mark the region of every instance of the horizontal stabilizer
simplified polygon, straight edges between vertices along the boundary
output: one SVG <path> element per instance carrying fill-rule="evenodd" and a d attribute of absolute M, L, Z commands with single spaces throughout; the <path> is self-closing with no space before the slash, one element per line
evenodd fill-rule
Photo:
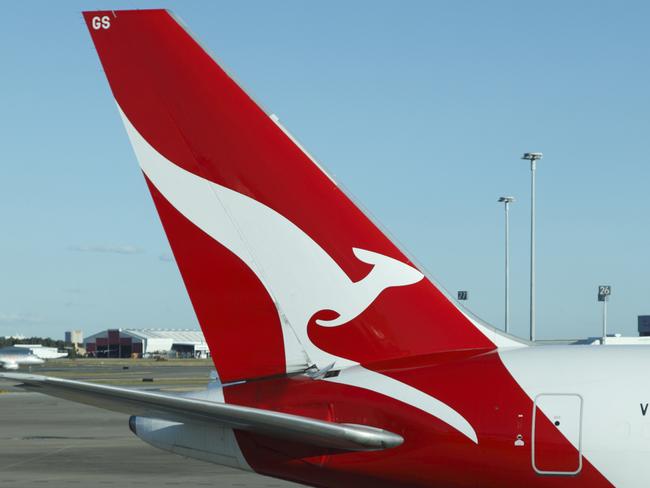
<path fill-rule="evenodd" d="M 0 380 L 16 381 L 29 390 L 126 414 L 159 418 L 179 422 L 195 420 L 214 423 L 226 427 L 266 435 L 277 438 L 288 439 L 315 446 L 352 451 L 369 451 L 387 449 L 402 444 L 403 437 L 388 431 L 364 425 L 342 424 L 314 419 L 273 411 L 215 402 L 156 392 L 138 390 L 35 375 L 14 373 L 0 373 Z"/>

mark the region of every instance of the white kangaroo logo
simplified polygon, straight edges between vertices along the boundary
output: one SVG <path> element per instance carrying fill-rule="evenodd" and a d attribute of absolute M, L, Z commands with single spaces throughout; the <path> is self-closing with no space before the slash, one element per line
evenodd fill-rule
<path fill-rule="evenodd" d="M 283 326 L 283 331 L 288 368 L 297 362 L 304 364 L 306 359 L 321 369 L 334 361 L 340 367 L 357 363 L 333 355 L 322 350 L 312 343 L 307 334 L 307 325 L 313 315 L 322 310 L 332 310 L 338 313 L 338 317 L 332 320 L 315 320 L 318 325 L 332 327 L 343 325 L 361 314 L 385 288 L 414 284 L 424 277 L 417 269 L 400 261 L 368 250 L 353 249 L 355 256 L 362 261 L 374 265 L 369 274 L 359 282 L 352 282 L 336 261 L 309 236 L 292 222 L 271 208 L 247 196 L 193 174 L 166 159 L 148 143 L 122 114 L 123 120 L 142 169 L 153 184 L 173 206 L 194 224 L 239 257 L 258 276 L 277 306 Z"/>
<path fill-rule="evenodd" d="M 364 312 L 382 291 L 390 287 L 411 285 L 423 279 L 423 274 L 408 264 L 372 251 L 354 248 L 353 252 L 358 259 L 373 266 L 368 275 L 358 282 L 353 282 L 341 268 L 319 245 L 297 226 L 276 211 L 251 198 L 188 172 L 165 158 L 144 139 L 120 109 L 122 118 L 142 169 L 152 183 L 172 205 L 195 225 L 239 257 L 258 277 L 276 304 L 282 325 L 287 371 L 298 371 L 311 364 L 322 370 L 335 362 L 337 369 L 345 368 L 334 381 L 369 390 L 400 400 L 440 419 L 455 428 L 474 442 L 478 442 L 474 428 L 457 412 L 431 396 L 399 381 L 359 366 L 356 362 L 330 354 L 312 343 L 307 333 L 308 321 L 320 310 L 334 310 L 339 316 L 331 320 L 316 319 L 318 325 L 329 327 L 341 326 Z"/>

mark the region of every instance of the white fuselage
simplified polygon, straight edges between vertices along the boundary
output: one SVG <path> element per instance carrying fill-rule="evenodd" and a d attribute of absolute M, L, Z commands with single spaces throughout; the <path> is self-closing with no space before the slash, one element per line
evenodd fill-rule
<path fill-rule="evenodd" d="M 539 409 L 551 420 L 557 418 L 558 428 L 573 445 L 587 459 L 616 486 L 650 486 L 650 469 L 645 468 L 650 451 L 650 413 L 647 408 L 650 401 L 650 390 L 647 376 L 650 365 L 650 349 L 643 346 L 534 346 L 525 348 L 501 351 L 500 356 L 505 366 Z M 633 473 L 634 481 L 629 480 Z"/>

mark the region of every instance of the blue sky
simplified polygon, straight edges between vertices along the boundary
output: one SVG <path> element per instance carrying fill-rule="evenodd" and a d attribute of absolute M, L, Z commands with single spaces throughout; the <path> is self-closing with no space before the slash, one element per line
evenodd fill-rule
<path fill-rule="evenodd" d="M 64 329 L 81 328 L 88 334 L 107 327 L 198 327 L 125 133 L 79 11 L 86 9 L 166 7 L 177 13 L 259 102 L 278 115 L 283 123 L 447 290 L 469 289 L 469 308 L 498 327 L 503 324 L 503 210 L 496 198 L 507 193 L 518 198 L 511 211 L 512 277 L 512 330 L 518 335 L 528 334 L 529 165 L 519 159 L 524 151 L 544 151 L 538 174 L 538 333 L 540 338 L 595 336 L 600 333 L 600 308 L 596 300 L 596 285 L 612 284 L 609 330 L 635 336 L 637 314 L 650 314 L 649 203 L 650 172 L 646 150 L 650 126 L 650 105 L 647 22 L 650 6 L 647 2 L 361 1 L 307 2 L 119 1 L 15 2 L 4 6 L 0 22 L 0 129 L 2 144 L 0 188 L 0 335 L 19 333 L 62 337 Z"/>

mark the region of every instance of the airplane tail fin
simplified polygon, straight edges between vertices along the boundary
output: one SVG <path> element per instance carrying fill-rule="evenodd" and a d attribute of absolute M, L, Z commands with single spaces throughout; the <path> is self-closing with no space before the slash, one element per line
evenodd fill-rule
<path fill-rule="evenodd" d="M 336 183 L 285 130 L 274 117 L 265 113 L 233 80 L 169 12 L 162 10 L 84 12 L 84 17 L 165 230 L 222 382 L 281 374 L 311 367 L 325 368 L 334 363 L 337 367 L 457 349 L 494 349 L 501 337 L 469 318 L 444 296 L 347 196 Z"/>

